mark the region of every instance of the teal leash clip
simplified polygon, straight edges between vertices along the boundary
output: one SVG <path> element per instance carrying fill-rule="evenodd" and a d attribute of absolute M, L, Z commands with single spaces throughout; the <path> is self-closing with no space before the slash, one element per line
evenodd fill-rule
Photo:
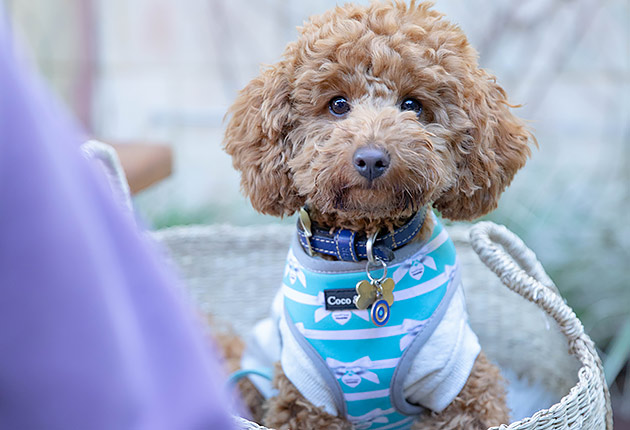
<path fill-rule="evenodd" d="M 227 384 L 231 387 L 235 386 L 238 381 L 243 378 L 249 375 L 256 375 L 272 381 L 273 377 L 273 370 L 270 368 L 264 368 L 262 369 L 241 369 L 234 372 L 228 377 Z"/>

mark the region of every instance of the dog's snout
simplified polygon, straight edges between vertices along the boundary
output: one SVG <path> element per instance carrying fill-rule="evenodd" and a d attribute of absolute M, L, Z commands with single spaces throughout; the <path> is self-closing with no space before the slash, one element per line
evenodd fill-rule
<path fill-rule="evenodd" d="M 384 149 L 369 145 L 358 148 L 355 152 L 353 158 L 354 167 L 361 175 L 371 181 L 383 175 L 390 165 L 390 156 Z"/>

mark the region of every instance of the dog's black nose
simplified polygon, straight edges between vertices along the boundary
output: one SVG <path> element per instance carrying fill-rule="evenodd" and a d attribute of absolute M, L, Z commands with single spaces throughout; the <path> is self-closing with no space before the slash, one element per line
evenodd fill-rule
<path fill-rule="evenodd" d="M 355 152 L 353 158 L 354 167 L 364 177 L 371 181 L 383 175 L 389 167 L 390 162 L 390 158 L 388 154 L 384 149 L 369 145 L 358 148 Z"/>

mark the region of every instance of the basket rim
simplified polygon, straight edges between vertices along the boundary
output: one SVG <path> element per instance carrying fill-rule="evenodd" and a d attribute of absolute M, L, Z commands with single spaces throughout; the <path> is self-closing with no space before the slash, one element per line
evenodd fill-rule
<path fill-rule="evenodd" d="M 610 396 L 604 377 L 603 367 L 593 342 L 586 333 L 581 322 L 559 293 L 532 251 L 524 243 L 520 238 L 503 226 L 487 221 L 476 223 L 470 230 L 470 244 L 484 264 L 498 276 L 504 285 L 527 300 L 535 304 L 558 323 L 558 327 L 569 343 L 569 354 L 578 359 L 581 364 L 578 374 L 578 381 L 561 400 L 547 409 L 543 409 L 530 416 L 506 426 L 495 427 L 502 429 L 531 428 L 529 424 L 544 420 L 548 415 L 555 416 L 574 408 L 574 404 L 580 405 L 580 399 L 588 396 L 589 389 L 603 393 L 605 413 L 606 428 L 612 430 L 613 426 Z"/>

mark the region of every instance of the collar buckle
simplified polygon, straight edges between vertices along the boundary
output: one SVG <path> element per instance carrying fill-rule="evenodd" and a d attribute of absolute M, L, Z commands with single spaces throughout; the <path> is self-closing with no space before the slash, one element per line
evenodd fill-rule
<path fill-rule="evenodd" d="M 307 246 L 307 251 L 310 257 L 314 255 L 310 240 L 312 236 L 311 223 L 310 217 L 308 213 L 304 207 L 301 207 L 299 213 L 299 217 L 300 223 L 304 232 L 304 235 Z"/>

